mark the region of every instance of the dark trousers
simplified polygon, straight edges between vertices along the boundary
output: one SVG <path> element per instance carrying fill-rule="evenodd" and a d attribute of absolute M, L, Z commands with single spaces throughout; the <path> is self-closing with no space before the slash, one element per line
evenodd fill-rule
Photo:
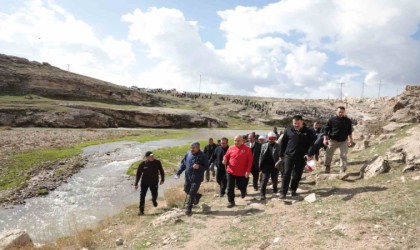
<path fill-rule="evenodd" d="M 201 182 L 185 182 L 184 188 L 184 192 L 188 195 L 185 206 L 187 209 L 191 210 L 193 206 L 193 204 L 196 199 L 197 194 L 201 184 Z"/>
<path fill-rule="evenodd" d="M 158 196 L 158 184 L 154 185 L 147 185 L 141 184 L 140 195 L 140 200 L 139 209 L 143 212 L 144 212 L 145 204 L 145 198 L 149 187 L 152 195 L 152 200 L 156 201 L 156 200 Z"/>
<path fill-rule="evenodd" d="M 213 177 L 215 177 L 214 163 L 212 163 L 211 165 L 210 163 L 208 170 L 205 171 L 205 175 L 207 183 L 210 179 L 210 171 Z"/>
<path fill-rule="evenodd" d="M 241 192 L 241 194 L 245 194 L 246 193 L 247 183 L 247 178 L 244 177 L 246 176 L 235 176 L 231 174 L 227 173 L 227 190 L 228 202 L 234 203 L 235 195 L 235 187 L 236 185 Z"/>
<path fill-rule="evenodd" d="M 254 168 L 254 166 L 251 170 L 251 173 L 253 177 L 253 185 L 254 189 L 258 189 L 258 185 L 260 172 L 258 168 Z M 248 186 L 249 182 L 249 178 L 247 178 L 247 182 L 246 186 Z"/>
<path fill-rule="evenodd" d="M 284 164 L 284 172 L 282 180 L 282 194 L 286 195 L 288 191 L 289 187 L 289 183 L 290 184 L 290 188 L 292 192 L 296 192 L 297 189 L 302 176 L 305 165 L 305 161 L 303 157 L 293 158 L 289 158 L 285 157 Z"/>
<path fill-rule="evenodd" d="M 216 176 L 216 180 L 217 182 L 220 187 L 220 191 L 219 193 L 220 195 L 224 195 L 226 193 L 227 183 L 227 174 L 225 169 L 223 168 L 218 168 L 217 171 Z"/>
<path fill-rule="evenodd" d="M 262 170 L 262 181 L 260 193 L 261 196 L 265 196 L 266 194 L 266 189 L 269 179 L 271 178 L 273 186 L 273 193 L 277 193 L 278 191 L 278 180 L 279 170 L 273 167 L 263 167 Z"/>

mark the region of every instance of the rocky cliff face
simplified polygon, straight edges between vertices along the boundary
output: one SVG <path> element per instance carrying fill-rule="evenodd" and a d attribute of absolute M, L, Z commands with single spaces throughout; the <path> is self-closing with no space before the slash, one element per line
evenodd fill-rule
<path fill-rule="evenodd" d="M 58 99 L 83 100 L 98 101 L 112 103 L 118 103 L 135 104 L 145 106 L 160 106 L 165 102 L 170 100 L 159 97 L 134 89 L 128 88 L 92 78 L 61 70 L 46 63 L 32 62 L 27 59 L 0 54 L 0 94 L 7 94 L 20 95 L 33 94 Z"/>
<path fill-rule="evenodd" d="M 420 122 L 420 85 L 407 85 L 405 91 L 398 96 L 388 100 L 385 106 L 384 113 L 384 119 L 391 121 L 398 122 L 412 122 L 416 123 Z"/>
<path fill-rule="evenodd" d="M 70 105 L 67 107 L 62 107 L 57 110 L 52 110 L 34 107 L 0 107 L 0 126 L 23 127 L 43 127 L 66 128 L 84 128 L 88 127 L 93 128 L 128 127 L 144 127 L 167 128 L 181 128 L 204 127 L 227 127 L 226 122 L 202 113 L 194 111 L 158 108 L 143 107 L 136 109 L 128 110 L 76 105 Z"/>

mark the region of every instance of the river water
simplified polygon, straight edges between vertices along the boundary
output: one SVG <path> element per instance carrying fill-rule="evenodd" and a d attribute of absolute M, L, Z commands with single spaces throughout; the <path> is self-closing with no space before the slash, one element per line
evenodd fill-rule
<path fill-rule="evenodd" d="M 88 160 L 85 168 L 73 176 L 64 184 L 44 197 L 38 197 L 27 199 L 25 204 L 16 206 L 10 209 L 0 208 L 0 231 L 15 229 L 21 229 L 27 231 L 35 243 L 41 243 L 55 239 L 59 237 L 72 234 L 81 229 L 93 226 L 101 220 L 109 216 L 115 215 L 129 205 L 137 204 L 139 199 L 139 191 L 135 191 L 132 186 L 133 182 L 125 173 L 131 164 L 142 157 L 147 150 L 153 150 L 165 147 L 184 145 L 195 140 L 205 140 L 210 137 L 217 138 L 225 136 L 233 143 L 233 136 L 237 134 L 245 134 L 250 131 L 230 130 L 192 129 L 193 134 L 177 139 L 167 139 L 142 143 L 128 141 L 109 143 L 87 147 L 83 150 L 83 154 Z M 181 184 L 182 180 L 173 180 L 171 173 L 167 173 L 166 183 L 159 188 L 160 197 L 166 188 Z"/>

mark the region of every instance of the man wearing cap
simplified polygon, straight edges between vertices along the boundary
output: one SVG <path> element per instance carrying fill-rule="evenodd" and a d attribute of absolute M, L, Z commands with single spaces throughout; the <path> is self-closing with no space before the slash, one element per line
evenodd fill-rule
<path fill-rule="evenodd" d="M 282 188 L 280 196 L 280 199 L 285 199 L 289 189 L 289 184 L 292 197 L 297 196 L 297 189 L 303 173 L 304 168 L 306 164 L 306 160 L 310 160 L 314 154 L 314 147 L 313 147 L 316 137 L 313 131 L 305 126 L 303 126 L 303 118 L 299 115 L 295 115 L 293 118 L 293 122 L 292 126 L 286 129 L 284 133 L 284 136 L 281 142 L 281 147 L 280 156 L 284 162 L 284 172 L 282 176 Z"/>
<path fill-rule="evenodd" d="M 243 198 L 246 196 L 247 180 L 249 177 L 253 162 L 253 158 L 251 149 L 243 143 L 243 136 L 238 135 L 234 137 L 234 146 L 230 146 L 225 155 L 223 162 L 226 167 L 227 165 L 227 189 L 228 203 L 227 207 L 231 208 L 235 206 L 235 185 L 237 185 L 241 192 L 241 197 Z"/>
<path fill-rule="evenodd" d="M 164 184 L 165 174 L 162 165 L 160 161 L 155 159 L 153 154 L 151 151 L 147 151 L 145 155 L 146 160 L 142 161 L 138 167 L 137 170 L 135 184 L 135 190 L 138 190 L 138 184 L 141 178 L 141 183 L 139 212 L 138 213 L 139 216 L 144 214 L 145 203 L 145 199 L 148 189 L 150 189 L 152 196 L 153 207 L 158 207 L 157 199 L 158 195 L 159 173 L 160 175 L 160 185 Z"/>
<path fill-rule="evenodd" d="M 261 148 L 261 153 L 259 161 L 259 168 L 262 173 L 262 180 L 260 194 L 260 199 L 265 201 L 266 190 L 267 184 L 270 177 L 272 181 L 273 187 L 273 193 L 278 193 L 278 184 L 279 166 L 276 165 L 280 158 L 280 145 L 276 143 L 277 135 L 273 132 L 268 133 L 268 142 L 263 144 Z"/>
<path fill-rule="evenodd" d="M 197 142 L 193 142 L 190 147 L 190 150 L 184 157 L 180 164 L 179 168 L 176 173 L 176 177 L 179 177 L 185 170 L 185 179 L 184 190 L 188 197 L 186 201 L 185 207 L 186 211 L 185 210 L 186 215 L 191 216 L 192 214 L 192 209 L 193 205 L 197 205 L 202 195 L 198 193 L 201 183 L 204 178 L 204 173 L 208 168 L 208 160 L 206 156 L 200 149 L 200 144 Z"/>
<path fill-rule="evenodd" d="M 261 145 L 255 138 L 255 133 L 252 133 L 248 135 L 248 141 L 246 144 L 249 148 L 250 146 L 253 156 L 253 164 L 251 170 L 251 171 L 253 178 L 253 186 L 255 191 L 258 191 L 258 187 L 259 173 L 260 172 L 259 165 L 259 161 L 261 150 Z"/>

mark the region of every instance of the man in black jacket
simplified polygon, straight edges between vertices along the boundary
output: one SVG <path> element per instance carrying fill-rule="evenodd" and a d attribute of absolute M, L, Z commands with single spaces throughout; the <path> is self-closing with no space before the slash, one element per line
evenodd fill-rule
<path fill-rule="evenodd" d="M 325 158 L 325 173 L 330 173 L 331 169 L 331 164 L 334 153 L 338 147 L 340 150 L 340 166 L 341 168 L 340 173 L 345 173 L 347 169 L 347 160 L 348 146 L 352 145 L 353 141 L 352 136 L 352 123 L 350 119 L 345 116 L 345 108 L 342 106 L 338 107 L 336 112 L 336 116 L 330 118 L 325 127 L 324 140 L 324 145 L 328 145 Z"/>
<path fill-rule="evenodd" d="M 228 143 L 228 139 L 226 137 L 222 137 L 220 141 L 220 146 L 217 147 L 209 162 L 211 163 L 209 164 L 215 164 L 216 168 L 217 168 L 216 175 L 216 180 L 220 188 L 219 192 L 218 197 L 222 197 L 225 195 L 227 186 L 227 178 L 226 167 L 223 163 L 223 158 L 227 151 L 229 147 Z"/>
<path fill-rule="evenodd" d="M 261 152 L 261 144 L 257 141 L 256 140 L 255 135 L 256 134 L 252 133 L 248 135 L 248 141 L 246 144 L 249 148 L 250 146 L 253 156 L 253 164 L 251 169 L 251 173 L 253 177 L 253 186 L 255 191 L 258 191 L 259 171 L 260 173 L 259 164 L 259 160 Z M 249 182 L 249 177 L 248 180 Z"/>
<path fill-rule="evenodd" d="M 160 161 L 155 159 L 153 154 L 151 151 L 147 151 L 145 155 L 146 160 L 142 161 L 139 166 L 137 170 L 135 184 L 135 190 L 138 190 L 138 184 L 141 178 L 141 184 L 139 212 L 138 213 L 139 216 L 144 214 L 145 203 L 145 199 L 148 189 L 150 188 L 152 196 L 153 207 L 158 207 L 157 199 L 158 195 L 159 173 L 161 177 L 160 180 L 160 185 L 164 184 L 165 174 L 162 165 Z"/>
<path fill-rule="evenodd" d="M 274 132 L 270 132 L 267 137 L 268 137 L 268 142 L 262 144 L 261 148 L 261 152 L 259 160 L 259 167 L 262 173 L 262 180 L 260 194 L 260 199 L 265 201 L 266 190 L 267 184 L 270 177 L 272 181 L 273 187 L 273 193 L 278 193 L 278 179 L 279 171 L 278 167 L 276 163 L 280 160 L 280 145 L 276 143 L 277 136 Z"/>
<path fill-rule="evenodd" d="M 213 155 L 215 150 L 217 146 L 214 142 L 213 138 L 209 138 L 208 145 L 206 145 L 203 152 L 207 157 L 207 159 L 211 159 L 212 155 Z M 206 182 L 209 182 L 210 180 L 210 171 L 212 172 L 212 176 L 215 177 L 215 174 L 214 165 L 209 163 L 209 168 L 205 173 Z"/>
<path fill-rule="evenodd" d="M 299 115 L 293 116 L 293 126 L 285 130 L 283 138 L 281 142 L 281 149 L 280 156 L 284 162 L 284 172 L 282 178 L 282 188 L 280 196 L 280 199 L 285 199 L 289 189 L 289 183 L 292 196 L 297 196 L 296 192 L 303 173 L 304 168 L 306 164 L 305 160 L 310 160 L 314 154 L 313 147 L 316 137 L 312 130 L 304 126 L 303 125 L 303 118 Z"/>

